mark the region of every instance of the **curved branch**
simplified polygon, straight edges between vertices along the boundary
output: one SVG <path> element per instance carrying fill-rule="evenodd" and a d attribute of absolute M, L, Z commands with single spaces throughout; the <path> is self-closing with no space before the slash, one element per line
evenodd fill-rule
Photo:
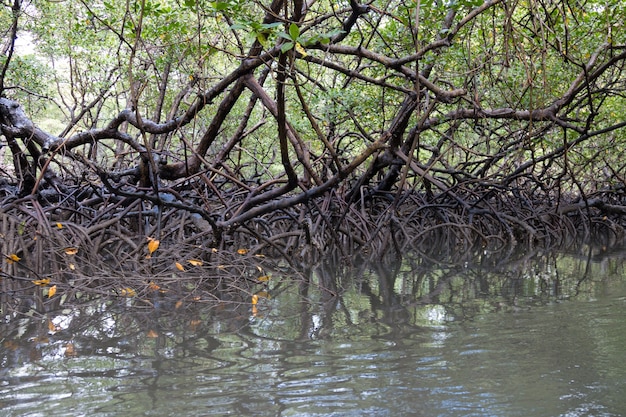
<path fill-rule="evenodd" d="M 448 102 L 466 94 L 466 90 L 461 88 L 450 90 L 445 90 L 439 87 L 424 76 L 420 74 L 416 74 L 415 70 L 399 64 L 399 60 L 393 59 L 385 55 L 360 47 L 355 47 L 340 45 L 321 45 L 312 47 L 322 50 L 327 53 L 342 55 L 350 55 L 368 59 L 383 65 L 384 67 L 394 69 L 410 81 L 414 82 L 417 78 L 421 84 L 434 94 L 441 101 Z M 373 84 L 386 85 L 379 81 L 362 75 L 355 71 L 344 69 L 338 65 L 312 57 L 307 56 L 304 59 L 345 73 L 351 76 L 365 80 Z M 399 91 L 402 87 L 395 87 Z"/>
<path fill-rule="evenodd" d="M 379 140 L 371 144 L 340 171 L 322 184 L 302 192 L 294 196 L 284 198 L 280 200 L 270 200 L 258 201 L 259 205 L 251 209 L 239 213 L 228 220 L 217 222 L 216 225 L 220 228 L 227 228 L 244 222 L 253 218 L 272 211 L 294 206 L 298 204 L 304 203 L 311 199 L 322 195 L 338 184 L 360 166 L 373 154 L 377 151 L 383 149 L 387 146 L 384 142 Z"/>

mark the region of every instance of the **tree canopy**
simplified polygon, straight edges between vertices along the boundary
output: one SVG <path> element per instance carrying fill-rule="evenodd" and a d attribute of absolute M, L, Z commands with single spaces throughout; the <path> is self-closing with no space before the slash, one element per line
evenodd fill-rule
<path fill-rule="evenodd" d="M 625 168 L 620 153 L 623 144 L 626 41 L 626 4 L 620 1 L 524 0 L 369 0 L 365 2 L 316 0 L 228 1 L 187 0 L 93 1 L 80 0 L 40 1 L 13 0 L 3 3 L 0 18 L 4 32 L 0 84 L 0 127 L 5 147 L 2 212 L 30 216 L 39 226 L 65 222 L 79 228 L 82 243 L 100 250 L 129 245 L 128 232 L 216 248 L 228 245 L 269 248 L 284 255 L 321 253 L 331 244 L 376 250 L 394 246 L 397 250 L 439 236 L 442 229 L 453 230 L 452 243 L 481 241 L 482 246 L 517 239 L 560 241 L 563 231 L 592 230 L 595 225 L 618 236 L 626 208 L 623 198 Z M 21 37 L 34 50 L 26 52 Z"/>

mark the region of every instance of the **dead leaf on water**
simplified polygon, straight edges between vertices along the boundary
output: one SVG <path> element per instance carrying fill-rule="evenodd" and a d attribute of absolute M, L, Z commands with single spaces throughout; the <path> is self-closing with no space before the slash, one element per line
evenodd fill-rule
<path fill-rule="evenodd" d="M 33 284 L 39 286 L 45 286 L 49 284 L 50 282 L 50 278 L 45 278 L 41 279 L 33 280 Z"/>
<path fill-rule="evenodd" d="M 7 255 L 6 258 L 8 264 L 12 264 L 20 261 L 21 259 L 19 256 L 14 253 L 13 254 Z"/>
<path fill-rule="evenodd" d="M 77 353 L 73 344 L 74 343 L 67 343 L 65 347 L 65 356 L 71 357 L 72 356 L 76 356 L 77 354 Z"/>
<path fill-rule="evenodd" d="M 136 295 L 136 291 L 133 289 L 129 287 L 128 287 L 121 289 L 120 293 L 122 296 L 129 297 L 133 297 Z"/>
<path fill-rule="evenodd" d="M 155 252 L 158 248 L 160 244 L 160 241 L 151 237 L 148 237 L 148 250 L 150 255 Z"/>

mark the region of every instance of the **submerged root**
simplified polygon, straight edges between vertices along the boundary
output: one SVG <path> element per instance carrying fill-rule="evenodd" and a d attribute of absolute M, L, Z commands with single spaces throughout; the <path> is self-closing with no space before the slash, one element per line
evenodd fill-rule
<path fill-rule="evenodd" d="M 51 204 L 33 198 L 20 200 L 5 199 L 0 214 L 1 251 L 3 256 L 0 285 L 3 313 L 28 310 L 33 307 L 59 308 L 64 302 L 90 298 L 125 299 L 146 307 L 169 305 L 176 307 L 179 302 L 245 301 L 264 288 L 271 277 L 306 280 L 306 271 L 332 257 L 338 257 L 348 264 L 357 256 L 363 260 L 378 261 L 384 258 L 399 258 L 406 254 L 436 261 L 445 258 L 460 263 L 488 253 L 509 253 L 512 247 L 543 248 L 568 247 L 582 240 L 600 242 L 603 247 L 611 247 L 624 239 L 626 204 L 618 193 L 555 204 L 553 198 L 521 199 L 513 193 L 474 190 L 466 195 L 458 191 L 453 195 L 428 196 L 409 190 L 398 199 L 375 194 L 354 204 L 348 204 L 339 196 L 329 195 L 267 213 L 226 229 L 217 230 L 215 224 L 233 210 L 223 205 L 226 198 L 201 199 L 202 206 L 189 204 L 187 208 L 107 195 L 83 200 L 59 199 L 62 203 Z M 198 213 L 212 206 L 213 219 Z"/>

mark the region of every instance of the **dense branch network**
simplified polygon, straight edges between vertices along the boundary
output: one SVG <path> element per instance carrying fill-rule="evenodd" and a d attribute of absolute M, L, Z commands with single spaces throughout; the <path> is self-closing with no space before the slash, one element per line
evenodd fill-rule
<path fill-rule="evenodd" d="M 289 2 L 276 0 L 266 7 L 258 3 L 265 16 L 246 24 L 234 22 L 245 10 L 213 10 L 227 25 L 215 30 L 230 69 L 211 82 L 207 74 L 193 75 L 171 102 L 171 109 L 161 122 L 173 72 L 172 54 L 143 36 L 153 28 L 135 26 L 133 32 L 115 29 L 105 15 L 90 7 L 91 18 L 120 38 L 119 48 L 130 48 L 127 106 L 101 125 L 80 131 L 69 127 L 58 137 L 35 126 L 15 99 L 0 98 L 0 128 L 11 152 L 19 189 L 16 197 L 39 196 L 48 186 L 60 195 L 47 201 L 55 207 L 71 199 L 78 209 L 63 212 L 78 223 L 77 211 L 87 211 L 87 201 L 113 217 L 128 214 L 129 201 L 141 201 L 161 212 L 167 208 L 188 211 L 212 231 L 213 245 L 222 245 L 224 233 L 242 226 L 262 240 L 265 233 L 250 231 L 251 223 L 270 215 L 285 216 L 297 223 L 317 212 L 326 226 L 342 229 L 345 217 L 365 207 L 387 214 L 373 223 L 398 221 L 392 212 L 411 200 L 419 207 L 435 208 L 434 220 L 421 225 L 472 223 L 477 216 L 493 217 L 511 234 L 511 224 L 535 236 L 551 213 L 568 214 L 560 200 L 565 194 L 577 199 L 565 207 L 607 209 L 612 215 L 621 214 L 619 203 L 587 198 L 598 191 L 597 175 L 584 176 L 580 166 L 601 161 L 593 146 L 610 147 L 615 144 L 596 145 L 589 140 L 621 130 L 624 124 L 606 117 L 623 93 L 624 46 L 614 38 L 587 44 L 588 52 L 575 55 L 569 48 L 568 14 L 554 2 L 542 1 L 543 12 L 501 1 L 477 2 L 476 7 L 410 6 L 406 2 L 362 3 L 351 1 L 345 9 L 327 8 L 320 2 Z M 612 181 L 621 178 L 622 168 L 606 160 Z M 440 23 L 417 28 L 418 12 Z M 220 49 L 207 42 L 200 66 Z M 153 82 L 158 93 L 152 103 L 141 91 Z M 192 11 L 198 18 L 198 26 L 207 25 L 199 1 Z M 154 66 L 154 78 L 139 79 L 139 62 L 147 73 Z M 560 76 L 544 74 L 561 64 L 566 68 Z M 465 221 L 453 221 L 444 209 L 452 209 Z M 102 108 L 94 104 L 108 97 L 104 93 L 88 106 Z M 147 206 L 136 213 L 152 216 Z M 374 238 L 370 236 L 357 240 L 362 244 Z M 148 20 L 150 9 L 140 15 Z M 335 230 L 332 238 L 342 243 Z M 199 30 L 196 41 L 204 42 Z"/>

